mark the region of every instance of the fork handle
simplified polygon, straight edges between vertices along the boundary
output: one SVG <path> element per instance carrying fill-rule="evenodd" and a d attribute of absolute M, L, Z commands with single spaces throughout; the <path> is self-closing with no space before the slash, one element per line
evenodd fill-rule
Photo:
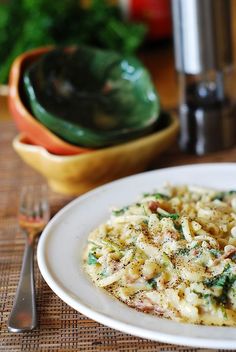
<path fill-rule="evenodd" d="M 31 330 L 35 328 L 37 324 L 37 319 L 35 297 L 35 292 L 33 266 L 33 241 L 26 240 L 26 242 L 22 265 L 20 277 L 12 310 L 9 317 L 8 324 L 8 330 L 11 332 L 22 332 Z"/>

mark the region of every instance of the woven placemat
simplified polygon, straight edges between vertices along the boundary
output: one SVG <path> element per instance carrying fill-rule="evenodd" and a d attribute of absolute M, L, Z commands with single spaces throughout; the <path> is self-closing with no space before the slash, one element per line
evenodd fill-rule
<path fill-rule="evenodd" d="M 24 247 L 24 239 L 18 230 L 16 215 L 19 191 L 23 185 L 45 183 L 45 180 L 23 163 L 12 149 L 11 142 L 16 133 L 13 123 L 9 121 L 0 121 L 0 351 L 31 351 L 39 351 L 43 352 L 50 351 L 84 351 L 88 352 L 101 351 L 122 351 L 126 352 L 157 351 L 200 351 L 197 349 L 158 343 L 135 337 L 113 330 L 85 317 L 61 301 L 47 285 L 41 276 L 36 264 L 35 269 L 38 315 L 38 326 L 35 331 L 21 334 L 8 333 L 6 324 L 16 290 Z M 71 198 L 50 192 L 50 202 L 52 213 L 56 213 L 59 209 L 71 200 Z"/>

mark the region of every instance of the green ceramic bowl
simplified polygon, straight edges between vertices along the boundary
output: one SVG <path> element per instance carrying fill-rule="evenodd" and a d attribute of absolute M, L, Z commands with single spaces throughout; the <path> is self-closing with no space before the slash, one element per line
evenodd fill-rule
<path fill-rule="evenodd" d="M 151 80 L 148 72 L 138 60 L 132 57 L 124 57 L 114 52 L 85 47 L 68 49 L 55 49 L 44 55 L 27 70 L 24 76 L 24 84 L 30 106 L 36 118 L 53 132 L 67 141 L 74 144 L 89 147 L 101 147 L 118 143 L 141 136 L 156 129 L 160 112 L 159 99 Z"/>

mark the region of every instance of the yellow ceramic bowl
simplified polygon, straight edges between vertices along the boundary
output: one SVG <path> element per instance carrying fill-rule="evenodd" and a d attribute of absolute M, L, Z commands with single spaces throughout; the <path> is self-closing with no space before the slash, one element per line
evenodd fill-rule
<path fill-rule="evenodd" d="M 26 163 L 46 177 L 51 188 L 56 192 L 73 195 L 78 195 L 107 182 L 142 171 L 162 152 L 168 148 L 170 144 L 174 141 L 178 131 L 179 124 L 176 116 L 172 115 L 170 124 L 167 128 L 152 134 L 123 144 L 94 151 L 89 153 L 71 156 L 62 156 L 51 154 L 44 148 L 40 146 L 28 144 L 23 134 L 19 134 L 13 141 L 13 147 L 20 156 Z"/>

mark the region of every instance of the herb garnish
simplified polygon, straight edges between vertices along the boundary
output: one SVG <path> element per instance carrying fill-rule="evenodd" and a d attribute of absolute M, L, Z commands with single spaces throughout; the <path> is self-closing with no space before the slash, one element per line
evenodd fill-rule
<path fill-rule="evenodd" d="M 183 233 L 182 225 L 180 224 L 175 224 L 174 222 L 174 226 L 177 231 L 181 233 Z"/>
<path fill-rule="evenodd" d="M 158 214 L 158 216 L 160 219 L 165 218 L 170 218 L 174 220 L 177 220 L 179 217 L 180 216 L 176 213 L 171 213 L 173 214 Z"/>
<path fill-rule="evenodd" d="M 215 249 L 210 249 L 209 252 L 216 258 L 218 258 L 221 254 L 219 250 Z"/>
<path fill-rule="evenodd" d="M 103 278 L 108 276 L 106 269 L 104 269 L 99 275 Z"/>
<path fill-rule="evenodd" d="M 130 207 L 126 206 L 125 207 L 118 209 L 116 209 L 112 210 L 112 214 L 116 216 L 119 216 L 124 214 L 129 208 Z"/>
<path fill-rule="evenodd" d="M 160 192 L 156 193 L 145 193 L 144 192 L 143 197 L 154 197 L 156 199 L 166 199 L 166 200 L 170 199 L 170 197 L 162 193 L 158 193 Z"/>
<path fill-rule="evenodd" d="M 155 279 L 153 278 L 148 280 L 147 281 L 149 286 L 154 289 L 157 287 L 157 283 Z"/>
<path fill-rule="evenodd" d="M 204 280 L 204 284 L 208 287 L 212 287 L 214 286 L 218 287 L 222 287 L 222 294 L 219 296 L 214 296 L 215 300 L 219 303 L 224 305 L 227 304 L 228 300 L 228 293 L 230 289 L 236 280 L 236 275 L 231 272 L 231 267 L 228 263 L 228 265 L 226 265 L 222 273 L 212 278 Z"/>
<path fill-rule="evenodd" d="M 190 253 L 190 249 L 188 248 L 180 248 L 176 253 L 177 255 L 181 255 L 184 256 L 189 254 Z"/>
<path fill-rule="evenodd" d="M 217 193 L 212 199 L 213 200 L 218 200 L 223 201 L 224 199 L 227 195 L 231 195 L 236 194 L 236 190 L 229 190 L 231 191 L 221 192 Z"/>
<path fill-rule="evenodd" d="M 223 201 L 225 196 L 225 192 L 220 192 L 216 194 L 212 199 L 212 200 L 216 200 Z"/>
<path fill-rule="evenodd" d="M 98 260 L 96 256 L 93 254 L 95 253 L 89 252 L 87 261 L 88 265 L 93 265 L 97 264 Z"/>

